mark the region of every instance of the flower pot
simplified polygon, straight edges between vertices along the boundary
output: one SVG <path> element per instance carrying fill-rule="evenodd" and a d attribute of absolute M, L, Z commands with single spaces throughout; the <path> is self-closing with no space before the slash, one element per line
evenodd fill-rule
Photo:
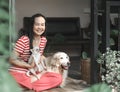
<path fill-rule="evenodd" d="M 80 64 L 81 68 L 80 66 L 81 70 L 80 68 L 81 72 L 81 76 L 82 80 L 86 81 L 89 85 L 90 83 L 90 69 L 91 71 L 90 66 L 90 60 L 91 62 L 90 58 L 86 59 L 81 59 L 81 66 Z"/>

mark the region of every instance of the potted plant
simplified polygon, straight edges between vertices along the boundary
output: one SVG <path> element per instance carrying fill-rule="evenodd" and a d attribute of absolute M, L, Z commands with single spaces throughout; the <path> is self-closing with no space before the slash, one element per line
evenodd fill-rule
<path fill-rule="evenodd" d="M 81 69 L 80 68 L 81 72 L 81 78 L 89 84 L 90 84 L 90 61 L 91 61 L 89 56 L 88 56 L 87 52 L 83 51 L 81 57 L 82 55 L 80 67 Z"/>
<path fill-rule="evenodd" d="M 82 51 L 81 56 L 81 66 L 80 64 L 81 68 L 80 66 L 81 70 L 81 75 L 82 79 L 86 81 L 88 83 L 90 83 L 90 70 L 91 72 L 90 63 L 91 59 L 87 51 L 83 50 L 85 51 Z M 98 43 L 100 46 L 101 42 L 101 39 L 102 35 L 100 31 L 98 29 L 97 33 L 98 37 Z M 100 51 L 99 50 L 99 52 L 100 52 Z"/>
<path fill-rule="evenodd" d="M 101 81 L 106 83 L 113 89 L 117 91 L 115 92 L 120 92 L 120 51 L 112 50 L 109 48 L 107 48 L 106 52 L 102 54 L 101 53 L 97 59 L 97 61 L 100 65 L 100 69 Z"/>

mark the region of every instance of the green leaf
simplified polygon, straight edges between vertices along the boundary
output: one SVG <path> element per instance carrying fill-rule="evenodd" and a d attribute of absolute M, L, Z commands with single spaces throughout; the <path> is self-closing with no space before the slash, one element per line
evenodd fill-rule
<path fill-rule="evenodd" d="M 9 27 L 7 23 L 0 23 L 0 36 L 6 38 L 6 36 L 9 36 Z"/>
<path fill-rule="evenodd" d="M 116 36 L 118 35 L 119 30 L 114 29 L 111 31 L 111 35 Z"/>
<path fill-rule="evenodd" d="M 9 2 L 8 4 L 9 0 L 0 0 L 0 7 L 4 7 L 8 8 L 9 4 Z"/>
<path fill-rule="evenodd" d="M 88 56 L 87 52 L 83 51 L 82 54 L 82 59 L 87 59 L 88 57 Z"/>
<path fill-rule="evenodd" d="M 110 45 L 115 45 L 115 41 L 111 38 L 110 39 Z"/>
<path fill-rule="evenodd" d="M 102 36 L 102 34 L 98 29 L 97 34 L 100 36 Z"/>
<path fill-rule="evenodd" d="M 100 84 L 95 84 L 88 88 L 83 91 L 84 92 L 112 92 L 111 88 L 106 84 L 104 83 L 98 83 Z"/>
<path fill-rule="evenodd" d="M 3 20 L 9 20 L 9 16 L 8 12 L 3 9 L 0 8 L 0 19 Z"/>

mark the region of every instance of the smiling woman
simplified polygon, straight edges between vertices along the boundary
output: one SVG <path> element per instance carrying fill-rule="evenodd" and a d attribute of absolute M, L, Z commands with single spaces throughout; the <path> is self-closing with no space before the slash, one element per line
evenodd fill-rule
<path fill-rule="evenodd" d="M 35 68 L 35 61 L 39 63 L 40 66 L 41 64 L 41 62 L 45 59 L 44 54 L 44 50 L 46 46 L 47 40 L 47 39 L 44 33 L 45 33 L 46 25 L 46 20 L 45 16 L 39 13 L 35 14 L 31 17 L 30 18 L 29 26 L 24 26 L 23 30 L 21 30 L 19 31 L 23 32 L 19 38 L 17 40 L 13 49 L 12 55 L 10 56 L 9 61 L 11 63 L 11 67 L 9 69 L 10 74 L 12 75 L 17 82 L 23 89 L 25 88 L 29 90 L 32 90 L 36 92 L 45 90 L 56 87 L 60 85 L 62 81 L 62 77 L 60 73 L 58 73 L 48 72 L 47 69 L 39 70 L 35 71 L 36 73 L 36 75 L 30 73 L 30 76 L 27 76 L 26 74 L 29 70 L 30 69 Z M 33 59 L 32 58 L 32 63 L 28 63 L 29 59 L 30 59 L 31 51 L 34 47 L 38 47 L 40 49 L 39 53 L 40 59 L 37 61 Z M 37 79 L 36 77 L 37 75 Z"/>

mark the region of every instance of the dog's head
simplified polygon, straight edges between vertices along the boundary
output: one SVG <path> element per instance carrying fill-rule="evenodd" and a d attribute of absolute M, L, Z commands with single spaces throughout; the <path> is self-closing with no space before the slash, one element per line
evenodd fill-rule
<path fill-rule="evenodd" d="M 70 64 L 70 59 L 68 55 L 64 52 L 57 52 L 56 54 L 55 52 L 52 58 L 51 63 L 53 65 L 61 66 L 63 69 L 67 70 L 69 68 Z"/>
<path fill-rule="evenodd" d="M 40 48 L 36 46 L 32 49 L 31 50 L 32 54 L 36 55 L 36 54 L 40 53 Z"/>

